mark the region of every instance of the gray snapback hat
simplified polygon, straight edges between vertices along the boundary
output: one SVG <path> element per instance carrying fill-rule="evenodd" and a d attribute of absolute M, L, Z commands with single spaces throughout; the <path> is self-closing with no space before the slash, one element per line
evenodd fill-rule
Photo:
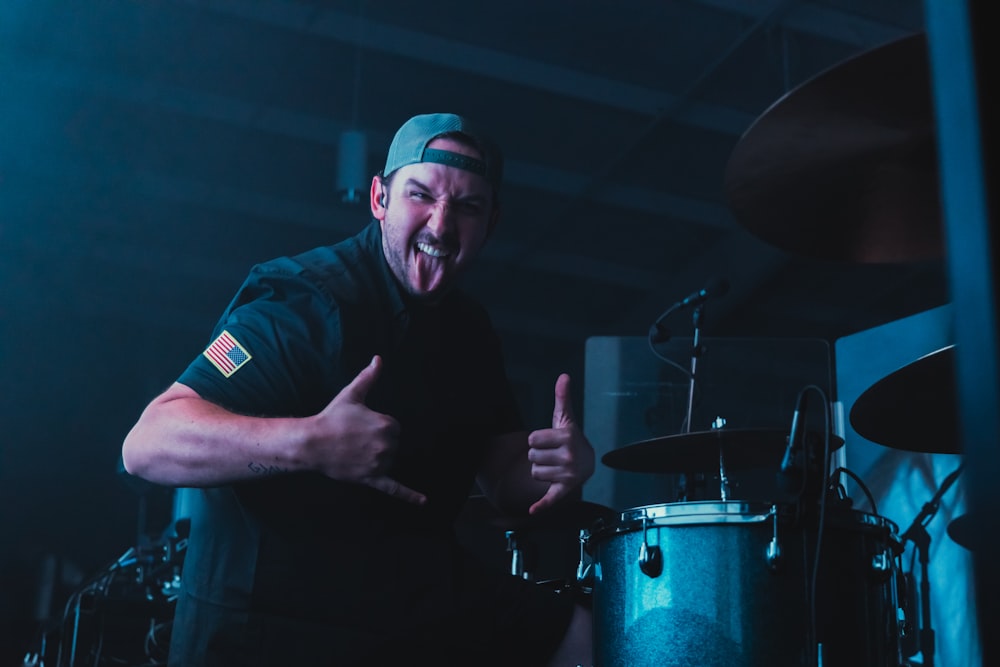
<path fill-rule="evenodd" d="M 444 164 L 482 175 L 495 189 L 499 189 L 502 180 L 503 158 L 499 147 L 472 122 L 459 115 L 447 113 L 416 115 L 404 123 L 396 133 L 390 145 L 383 174 L 387 176 L 405 165 L 427 162 Z M 449 151 L 427 148 L 430 142 L 441 135 L 454 132 L 464 135 L 472 140 L 482 154 L 482 160 Z"/>

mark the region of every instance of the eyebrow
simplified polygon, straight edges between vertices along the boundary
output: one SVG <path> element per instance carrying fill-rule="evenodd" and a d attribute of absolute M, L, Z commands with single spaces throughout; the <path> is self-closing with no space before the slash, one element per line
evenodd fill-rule
<path fill-rule="evenodd" d="M 485 203 L 489 200 L 484 193 L 475 192 L 456 197 L 456 200 L 466 203 Z M 409 177 L 403 184 L 404 188 L 408 186 L 412 186 L 429 193 L 433 192 L 431 188 L 413 177 Z"/>

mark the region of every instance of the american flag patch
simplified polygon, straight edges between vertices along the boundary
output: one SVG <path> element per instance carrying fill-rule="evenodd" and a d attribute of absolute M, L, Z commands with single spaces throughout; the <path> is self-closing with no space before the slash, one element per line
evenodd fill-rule
<path fill-rule="evenodd" d="M 229 377 L 250 360 L 251 356 L 229 332 L 224 330 L 204 352 L 204 356 L 226 377 Z"/>

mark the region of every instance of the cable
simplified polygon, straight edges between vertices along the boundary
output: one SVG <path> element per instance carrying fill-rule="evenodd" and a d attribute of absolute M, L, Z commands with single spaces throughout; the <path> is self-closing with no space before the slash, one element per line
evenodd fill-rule
<path fill-rule="evenodd" d="M 830 406 L 826 394 L 822 388 L 812 383 L 802 388 L 798 393 L 795 406 L 796 418 L 802 412 L 803 425 L 802 429 L 803 435 L 808 433 L 808 420 L 805 414 L 805 397 L 810 391 L 819 394 L 823 408 L 823 462 L 820 480 L 819 515 L 813 564 L 808 576 L 809 582 L 809 620 L 808 645 L 814 649 L 812 659 L 819 664 L 817 625 L 817 605 L 816 594 L 825 523 L 827 501 L 826 494 L 831 446 L 831 433 L 832 419 Z M 796 494 L 800 501 L 795 505 L 799 512 L 806 512 L 801 507 L 801 498 L 805 491 L 809 480 L 809 450 L 807 438 L 802 435 L 803 449 L 798 467 L 801 469 L 802 479 Z M 793 447 L 797 429 L 793 426 L 789 444 L 789 451 Z"/>
<path fill-rule="evenodd" d="M 826 489 L 824 484 L 820 499 L 820 512 L 818 525 L 810 595 L 811 599 L 810 614 L 810 620 L 813 643 L 818 647 L 818 639 L 816 634 L 817 614 L 816 593 L 822 541 L 824 530 L 826 507 Z M 824 394 L 819 390 L 824 400 L 825 414 L 823 471 L 821 479 L 826 480 L 828 475 L 830 451 L 830 427 L 831 423 L 829 405 Z"/>
<path fill-rule="evenodd" d="M 653 355 L 662 361 L 673 367 L 685 376 L 685 379 L 690 380 L 691 376 L 690 371 L 686 368 L 678 363 L 664 356 L 657 351 L 652 340 L 652 336 L 647 336 L 647 341 L 649 348 Z"/>
<path fill-rule="evenodd" d="M 871 492 L 860 477 L 852 471 L 846 468 L 838 467 L 831 475 L 829 484 L 832 484 L 832 480 L 839 474 L 845 474 L 852 478 L 857 484 L 864 494 L 871 508 L 871 513 L 877 515 L 878 513 L 875 500 Z"/>

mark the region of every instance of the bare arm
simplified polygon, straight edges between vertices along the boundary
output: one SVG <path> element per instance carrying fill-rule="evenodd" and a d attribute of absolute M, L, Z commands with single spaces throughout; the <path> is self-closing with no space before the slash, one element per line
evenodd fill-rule
<path fill-rule="evenodd" d="M 570 397 L 570 377 L 564 374 L 557 379 L 555 390 L 555 406 L 553 414 L 552 428 L 536 430 L 530 433 L 514 433 L 494 438 L 490 446 L 490 451 L 478 478 L 480 488 L 493 504 L 506 512 L 519 513 L 526 509 L 532 513 L 548 508 L 565 498 L 580 499 L 582 492 L 582 484 L 593 474 L 595 462 L 594 450 L 577 423 L 573 414 Z"/>
<path fill-rule="evenodd" d="M 124 440 L 122 456 L 127 471 L 154 483 L 175 486 L 212 486 L 274 474 L 302 471 L 317 471 L 333 479 L 362 483 L 412 502 L 426 502 L 423 496 L 384 475 L 395 448 L 399 425 L 393 418 L 370 410 L 364 403 L 368 391 L 374 384 L 381 370 L 381 358 L 376 358 L 317 415 L 299 418 L 257 417 L 235 414 L 203 399 L 190 387 L 176 383 L 149 404 Z"/>

